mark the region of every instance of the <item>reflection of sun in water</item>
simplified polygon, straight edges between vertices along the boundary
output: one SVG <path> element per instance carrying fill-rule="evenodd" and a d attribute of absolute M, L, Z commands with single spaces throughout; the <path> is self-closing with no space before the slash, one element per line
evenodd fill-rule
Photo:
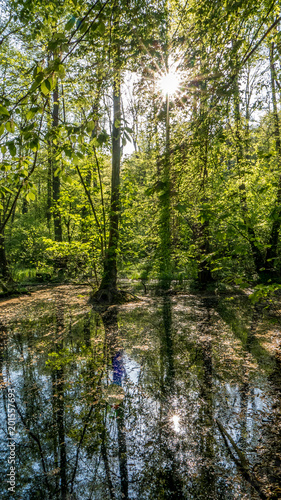
<path fill-rule="evenodd" d="M 158 85 L 163 94 L 168 95 L 166 94 L 172 95 L 176 93 L 179 88 L 180 83 L 180 79 L 178 74 L 177 73 L 169 72 L 169 73 L 162 75 L 159 80 Z"/>
<path fill-rule="evenodd" d="M 178 415 L 173 415 L 172 418 L 173 423 L 175 432 L 179 432 L 180 431 L 180 427 L 179 423 L 180 419 Z"/>

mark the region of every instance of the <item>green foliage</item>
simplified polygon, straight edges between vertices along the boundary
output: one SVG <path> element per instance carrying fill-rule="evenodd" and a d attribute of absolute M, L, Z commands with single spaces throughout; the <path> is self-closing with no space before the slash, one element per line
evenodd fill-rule
<path fill-rule="evenodd" d="M 281 222 L 281 183 L 279 98 L 276 91 L 280 77 L 280 37 L 271 20 L 277 11 L 273 5 L 269 16 L 267 2 L 223 1 L 191 1 L 185 10 L 175 3 L 167 5 L 160 1 L 151 5 L 142 0 L 133 0 L 129 8 L 121 2 L 112 19 L 112 2 L 88 4 L 77 2 L 5 2 L 2 8 L 0 58 L 0 71 L 3 82 L 0 104 L 0 233 L 5 239 L 6 260 L 14 276 L 19 276 L 20 269 L 73 278 L 94 273 L 96 284 L 101 277 L 110 230 L 111 176 L 111 95 L 114 71 L 117 61 L 121 72 L 121 93 L 128 91 L 123 101 L 124 112 L 116 124 L 125 154 L 129 143 L 135 146 L 135 154 L 122 158 L 120 192 L 121 202 L 118 259 L 120 277 L 157 278 L 165 266 L 170 279 L 215 280 L 239 285 L 268 279 L 281 272 L 279 234 Z M 182 81 L 179 94 L 170 98 L 168 131 L 165 103 L 157 88 L 158 74 L 166 71 L 165 64 L 180 68 Z M 266 59 L 270 43 L 273 48 L 274 87 Z M 270 110 L 264 101 L 269 89 L 272 104 Z M 5 260 L 2 255 L 0 274 L 4 274 Z"/>
<path fill-rule="evenodd" d="M 250 301 L 254 304 L 261 302 L 268 301 L 272 302 L 273 299 L 277 292 L 281 289 L 281 285 L 279 284 L 274 283 L 267 285 L 263 284 L 259 284 L 255 286 L 254 291 L 249 295 Z"/>
<path fill-rule="evenodd" d="M 47 238 L 42 238 L 42 242 L 45 247 L 43 252 L 41 252 L 41 259 L 37 266 L 39 272 L 47 265 L 51 267 L 53 271 L 53 273 L 59 277 L 76 277 L 91 276 L 91 266 L 92 256 L 91 245 L 88 243 L 83 243 L 76 241 L 71 243 L 65 242 L 55 242 Z"/>

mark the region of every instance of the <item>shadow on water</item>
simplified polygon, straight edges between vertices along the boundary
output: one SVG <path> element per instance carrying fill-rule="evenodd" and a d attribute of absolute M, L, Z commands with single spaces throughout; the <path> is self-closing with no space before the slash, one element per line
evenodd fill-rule
<path fill-rule="evenodd" d="M 250 355 L 256 362 L 259 368 L 268 375 L 268 397 L 271 397 L 271 412 L 263 420 L 263 430 L 264 442 L 258 447 L 254 472 L 254 478 L 248 476 L 247 480 L 253 483 L 261 498 L 281 499 L 281 443 L 280 439 L 281 421 L 281 361 L 280 350 L 273 352 L 262 345 L 264 338 L 270 330 L 274 330 L 273 325 L 280 327 L 280 317 L 274 315 L 274 308 L 268 311 L 257 304 L 251 306 L 242 299 L 236 297 L 237 303 L 232 307 L 225 301 L 220 301 L 216 306 L 221 318 L 231 327 L 234 334 L 241 342 L 245 358 Z M 241 434 L 239 442 L 241 450 L 247 453 L 247 420 L 249 407 L 254 407 L 254 394 L 247 368 L 247 361 L 245 360 L 240 391 L 241 403 Z M 245 468 L 242 467 L 242 472 L 245 476 Z M 267 332 L 263 326 L 267 325 Z"/>
<path fill-rule="evenodd" d="M 2 397 L 1 406 L 1 474 L 4 479 L 0 486 L 0 496 L 4 499 L 106 500 L 195 499 L 225 500 L 244 499 L 281 499 L 280 392 L 281 385 L 280 364 L 268 347 L 272 320 L 240 298 L 231 301 L 214 297 L 163 297 L 120 307 L 110 307 L 102 315 L 92 309 L 80 310 L 76 305 L 70 306 L 63 294 L 53 291 L 48 303 L 39 300 L 26 310 L 19 308 L 16 314 L 0 318 L 0 353 Z M 12 498 L 5 482 L 9 472 L 8 421 L 8 386 L 14 388 L 16 415 L 16 492 Z"/>

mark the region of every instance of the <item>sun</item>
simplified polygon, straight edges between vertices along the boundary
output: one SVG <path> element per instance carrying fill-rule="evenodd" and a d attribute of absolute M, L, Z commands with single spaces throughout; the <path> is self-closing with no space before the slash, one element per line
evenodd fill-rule
<path fill-rule="evenodd" d="M 180 85 L 180 79 L 179 74 L 178 74 L 174 72 L 170 72 L 163 75 L 159 78 L 158 84 L 159 88 L 164 95 L 168 95 L 167 94 L 171 96 L 175 94 L 178 90 Z"/>

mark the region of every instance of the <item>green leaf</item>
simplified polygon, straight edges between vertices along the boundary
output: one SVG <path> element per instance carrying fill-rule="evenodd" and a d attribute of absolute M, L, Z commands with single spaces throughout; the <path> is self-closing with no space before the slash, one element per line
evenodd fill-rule
<path fill-rule="evenodd" d="M 6 186 L 3 186 L 3 189 L 7 192 L 13 194 L 14 194 L 12 190 Z"/>
<path fill-rule="evenodd" d="M 49 94 L 50 90 L 50 86 L 51 87 L 49 82 L 47 81 L 49 80 L 44 80 L 41 85 L 40 88 L 42 92 L 45 96 Z"/>
<path fill-rule="evenodd" d="M 91 132 L 95 127 L 95 123 L 96 125 L 95 121 L 90 121 L 87 123 L 87 127 L 86 127 L 88 132 Z"/>
<path fill-rule="evenodd" d="M 1 124 L 0 127 L 0 136 L 3 135 L 4 131 L 5 131 L 5 127 L 4 124 Z"/>
<path fill-rule="evenodd" d="M 107 141 L 109 137 L 109 136 L 105 130 L 103 130 L 99 135 L 97 139 L 98 143 L 98 145 L 102 145 L 107 142 Z"/>
<path fill-rule="evenodd" d="M 39 141 L 38 137 L 35 137 L 30 143 L 30 149 L 35 152 L 38 150 L 39 146 Z"/>
<path fill-rule="evenodd" d="M 60 78 L 64 78 L 65 76 L 65 68 L 63 64 L 59 64 L 58 69 L 58 71 L 57 71 L 60 77 Z"/>
<path fill-rule="evenodd" d="M 72 160 L 74 164 L 74 165 L 78 165 L 79 163 L 79 159 L 77 155 L 75 154 L 73 154 L 72 159 Z"/>
<path fill-rule="evenodd" d="M 102 22 L 100 22 L 96 30 L 100 35 L 103 35 L 105 32 L 105 24 Z"/>
<path fill-rule="evenodd" d="M 15 129 L 15 125 L 13 121 L 14 120 L 11 120 L 7 122 L 6 125 L 6 130 L 9 132 L 13 133 Z"/>
<path fill-rule="evenodd" d="M 89 26 L 89 23 L 85 21 L 84 21 L 80 24 L 79 29 L 79 30 L 82 34 L 85 33 Z"/>
<path fill-rule="evenodd" d="M 30 90 L 32 91 L 36 89 L 37 89 L 37 88 L 40 84 L 44 78 L 45 74 L 41 71 L 36 77 L 34 81 L 31 86 Z"/>
<path fill-rule="evenodd" d="M 35 80 L 38 74 L 43 72 L 44 71 L 42 67 L 40 66 L 36 66 L 33 72 L 33 76 Z"/>
<path fill-rule="evenodd" d="M 69 31 L 70 30 L 72 29 L 76 21 L 76 20 L 75 16 L 72 16 L 68 21 L 65 26 L 65 30 Z"/>
<path fill-rule="evenodd" d="M 38 107 L 33 107 L 27 112 L 26 119 L 28 120 L 32 119 L 36 113 L 37 113 L 40 108 Z"/>
<path fill-rule="evenodd" d="M 16 154 L 16 147 L 13 141 L 9 142 L 8 141 L 7 145 L 10 153 L 13 158 Z"/>
<path fill-rule="evenodd" d="M 124 135 L 126 139 L 130 142 L 132 142 L 132 140 L 130 136 L 124 131 Z"/>
<path fill-rule="evenodd" d="M 65 155 L 69 158 L 73 157 L 72 156 L 72 149 L 69 148 L 69 147 L 65 147 L 63 148 Z"/>
<path fill-rule="evenodd" d="M 67 174 L 64 173 L 62 176 L 63 183 L 64 182 L 70 184 L 72 184 L 72 177 Z"/>
<path fill-rule="evenodd" d="M 0 115 L 10 116 L 10 114 L 8 110 L 1 104 L 0 105 Z"/>
<path fill-rule="evenodd" d="M 30 191 L 29 192 L 26 197 L 27 198 L 28 196 L 28 202 L 29 200 L 34 201 L 36 197 L 34 192 Z"/>

